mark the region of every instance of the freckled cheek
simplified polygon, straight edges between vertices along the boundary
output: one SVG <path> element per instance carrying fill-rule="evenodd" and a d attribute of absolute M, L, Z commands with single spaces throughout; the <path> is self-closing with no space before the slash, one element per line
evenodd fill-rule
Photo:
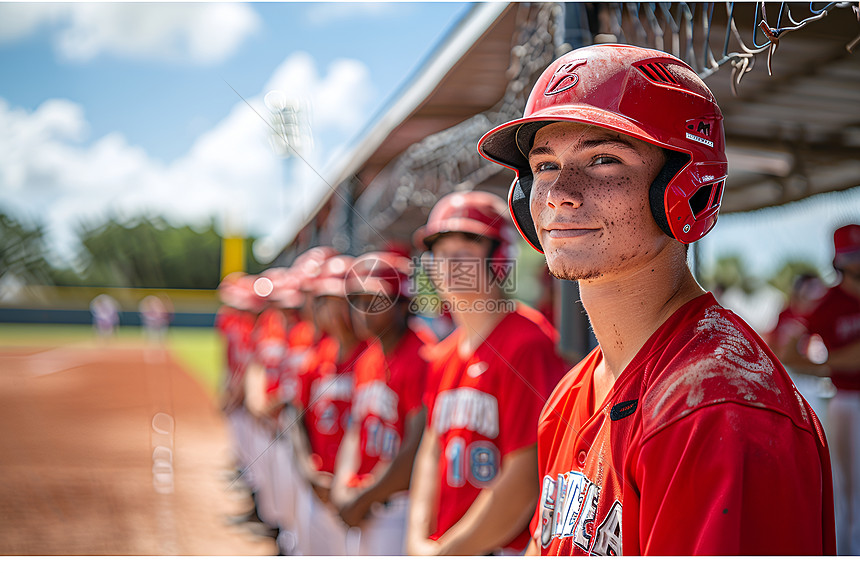
<path fill-rule="evenodd" d="M 529 207 L 531 216 L 536 225 L 540 222 L 541 214 L 547 207 L 546 194 L 542 189 L 542 186 L 534 185 L 531 191 Z"/>

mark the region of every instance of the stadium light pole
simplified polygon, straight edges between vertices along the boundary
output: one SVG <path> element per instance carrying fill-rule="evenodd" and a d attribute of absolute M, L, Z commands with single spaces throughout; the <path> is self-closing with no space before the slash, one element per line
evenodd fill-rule
<path fill-rule="evenodd" d="M 275 132 L 269 134 L 269 140 L 275 154 L 285 160 L 285 176 L 289 177 L 297 158 L 301 158 L 303 152 L 311 148 L 312 143 L 304 107 L 298 99 L 290 97 L 278 90 L 273 90 L 268 92 L 264 98 L 265 104 L 271 114 L 272 122 Z M 286 190 L 281 196 L 281 204 L 282 220 L 287 221 L 287 199 Z M 269 259 L 273 258 L 277 254 L 272 255 Z"/>

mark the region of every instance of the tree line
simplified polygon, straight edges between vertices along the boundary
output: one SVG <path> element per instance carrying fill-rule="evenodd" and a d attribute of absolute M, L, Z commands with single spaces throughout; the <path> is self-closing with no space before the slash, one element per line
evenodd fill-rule
<path fill-rule="evenodd" d="M 114 218 L 101 222 L 80 223 L 75 231 L 77 242 L 76 253 L 72 260 L 59 264 L 50 262 L 49 252 L 44 225 L 37 222 L 25 222 L 0 211 L 0 281 L 11 279 L 26 285 L 199 289 L 214 289 L 220 281 L 222 237 L 213 220 L 202 226 L 172 225 L 162 217 L 149 214 L 126 218 Z M 266 267 L 254 257 L 251 247 L 255 237 L 245 239 L 247 272 L 258 273 Z"/>

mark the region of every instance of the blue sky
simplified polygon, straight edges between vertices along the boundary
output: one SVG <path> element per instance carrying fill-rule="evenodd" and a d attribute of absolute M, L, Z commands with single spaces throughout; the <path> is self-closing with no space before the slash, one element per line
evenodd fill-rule
<path fill-rule="evenodd" d="M 58 256 L 67 261 L 73 253 L 75 224 L 114 215 L 131 215 L 144 211 L 163 214 L 177 222 L 204 222 L 212 218 L 279 244 L 318 202 L 310 190 L 320 190 L 319 175 L 351 146 L 469 7 L 468 3 L 196 3 L 0 4 L 0 209 L 44 223 Z M 806 258 L 827 271 L 832 251 L 831 230 L 845 221 L 860 221 L 860 190 L 749 214 L 722 216 L 715 230 L 700 243 L 704 262 L 728 254 L 740 254 L 752 272 L 766 277 L 788 258 Z M 263 97 L 271 89 L 282 90 L 308 105 L 314 145 L 302 153 L 308 165 L 276 157 L 267 142 L 268 127 L 254 111 L 267 115 Z"/>
<path fill-rule="evenodd" d="M 312 179 L 351 144 L 469 8 L 469 3 L 435 2 L 431 3 L 367 3 L 120 4 L 0 4 L 0 157 L 0 209 L 47 224 L 51 242 L 65 257 L 70 256 L 75 222 L 143 211 L 162 212 L 178 221 L 205 221 L 212 216 L 255 234 L 284 236 L 316 202 L 301 190 L 316 187 Z M 269 118 L 262 97 L 271 89 L 281 90 L 313 107 L 308 112 L 314 145 L 302 154 L 313 169 L 277 158 L 269 147 L 266 125 L 254 110 Z"/>

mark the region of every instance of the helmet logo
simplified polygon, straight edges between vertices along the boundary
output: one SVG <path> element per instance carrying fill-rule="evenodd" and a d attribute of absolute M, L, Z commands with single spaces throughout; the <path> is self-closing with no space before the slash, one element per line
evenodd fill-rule
<path fill-rule="evenodd" d="M 687 130 L 686 134 L 686 139 L 706 145 L 713 148 L 714 144 L 712 140 L 712 136 L 713 120 L 706 118 L 701 118 L 697 119 L 686 121 L 686 126 Z"/>
<path fill-rule="evenodd" d="M 707 123 L 699 120 L 697 124 L 690 124 L 686 127 L 691 130 L 695 129 L 696 132 L 701 134 L 706 137 L 710 137 L 710 133 L 711 127 L 710 123 Z"/>
<path fill-rule="evenodd" d="M 563 64 L 557 69 L 548 83 L 544 95 L 549 96 L 563 92 L 575 86 L 579 80 L 579 76 L 572 71 L 579 66 L 584 64 L 588 61 L 585 59 L 577 59 Z"/>

